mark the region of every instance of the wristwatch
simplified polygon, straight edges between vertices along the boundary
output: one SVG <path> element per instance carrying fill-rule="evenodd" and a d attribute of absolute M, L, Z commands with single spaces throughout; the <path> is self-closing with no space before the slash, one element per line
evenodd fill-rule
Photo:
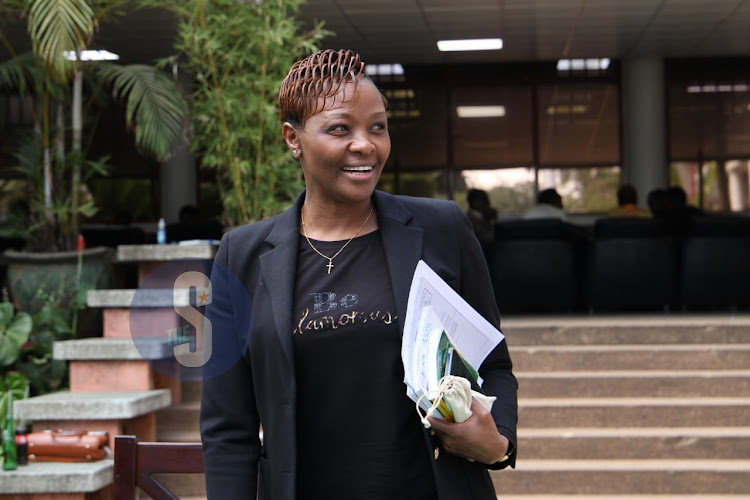
<path fill-rule="evenodd" d="M 512 442 L 509 441 L 508 450 L 507 448 L 506 453 L 495 463 L 502 463 L 508 460 L 513 454 L 515 450 Z"/>

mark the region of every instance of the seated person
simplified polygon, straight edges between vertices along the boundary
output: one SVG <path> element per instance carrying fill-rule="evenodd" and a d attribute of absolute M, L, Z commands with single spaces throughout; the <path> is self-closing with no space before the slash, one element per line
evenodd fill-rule
<path fill-rule="evenodd" d="M 526 219 L 556 218 L 567 222 L 567 215 L 563 209 L 562 198 L 554 188 L 550 188 L 539 192 L 537 199 L 537 204 L 526 212 L 522 217 Z"/>
<path fill-rule="evenodd" d="M 625 184 L 621 186 L 617 192 L 617 200 L 618 206 L 608 211 L 607 216 L 618 218 L 647 218 L 651 217 L 651 212 L 648 210 L 640 208 L 637 204 L 638 200 L 637 192 L 634 186 Z"/>
<path fill-rule="evenodd" d="M 467 200 L 469 208 L 467 215 L 472 224 L 474 233 L 485 251 L 494 241 L 494 223 L 498 212 L 491 206 L 486 192 L 479 189 L 470 189 L 467 193 Z"/>

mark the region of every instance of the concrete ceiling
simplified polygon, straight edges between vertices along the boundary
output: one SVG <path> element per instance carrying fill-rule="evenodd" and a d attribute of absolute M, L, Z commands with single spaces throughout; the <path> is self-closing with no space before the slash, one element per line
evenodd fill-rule
<path fill-rule="evenodd" d="M 301 10 L 301 17 L 308 21 L 312 19 L 325 20 L 327 28 L 335 32 L 337 37 L 325 41 L 326 47 L 355 49 L 369 63 L 435 64 L 473 62 L 493 62 L 595 57 L 626 58 L 647 56 L 678 57 L 750 55 L 750 0 L 308 0 Z M 486 38 L 502 37 L 505 47 L 500 51 L 441 53 L 436 49 L 436 41 L 444 39 Z"/>
<path fill-rule="evenodd" d="M 367 63 L 437 64 L 543 60 L 556 60 L 560 58 L 607 57 L 620 59 L 645 56 L 676 57 L 750 56 L 750 0 L 307 0 L 299 16 L 304 25 L 310 25 L 315 20 L 325 20 L 325 26 L 337 34 L 323 42 L 323 47 L 355 49 Z M 96 38 L 97 45 L 121 54 L 123 62 L 149 62 L 172 53 L 172 39 L 175 27 L 174 19 L 162 12 L 150 10 L 130 14 L 115 24 L 103 26 Z M 485 38 L 502 37 L 505 47 L 499 51 L 440 53 L 435 43 L 442 39 Z M 5 25 L 5 32 L 12 39 L 25 39 L 23 26 Z"/>

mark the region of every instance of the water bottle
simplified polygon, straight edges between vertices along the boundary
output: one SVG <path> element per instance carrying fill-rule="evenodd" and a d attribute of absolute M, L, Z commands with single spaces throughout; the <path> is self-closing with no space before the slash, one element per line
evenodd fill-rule
<path fill-rule="evenodd" d="M 157 231 L 157 244 L 166 244 L 167 239 L 166 236 L 166 226 L 164 218 L 160 218 L 158 222 Z"/>

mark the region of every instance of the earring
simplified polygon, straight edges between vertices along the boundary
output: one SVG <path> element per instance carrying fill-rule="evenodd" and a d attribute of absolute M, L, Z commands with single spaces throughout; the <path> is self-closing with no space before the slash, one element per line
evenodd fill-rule
<path fill-rule="evenodd" d="M 297 154 L 297 149 L 294 149 L 292 152 L 295 157 Z"/>

